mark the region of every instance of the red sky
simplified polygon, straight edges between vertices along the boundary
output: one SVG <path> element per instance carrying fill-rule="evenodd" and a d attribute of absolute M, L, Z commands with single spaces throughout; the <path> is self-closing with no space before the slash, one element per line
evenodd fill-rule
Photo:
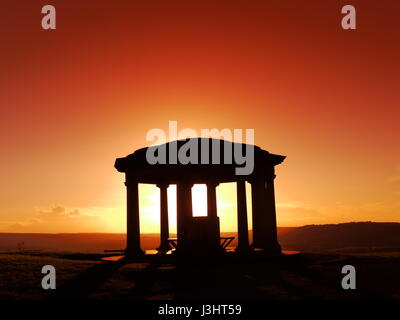
<path fill-rule="evenodd" d="M 124 195 L 123 176 L 113 169 L 114 158 L 126 155 L 147 144 L 146 133 L 153 128 L 167 129 L 169 120 L 177 120 L 180 129 L 187 128 L 254 128 L 256 145 L 275 153 L 287 155 L 287 159 L 277 170 L 276 187 L 279 225 L 292 226 L 314 223 L 332 223 L 361 220 L 400 221 L 400 132 L 399 127 L 400 23 L 398 18 L 400 3 L 394 0 L 370 1 L 224 1 L 95 1 L 32 1 L 26 2 L 3 0 L 0 5 L 2 16 L 0 24 L 1 49 L 0 100 L 1 115 L 0 132 L 1 136 L 0 231 L 33 232 L 124 232 Z M 350 3 L 357 8 L 357 30 L 347 31 L 341 29 L 341 6 Z M 152 199 L 158 198 L 151 188 L 144 187 L 142 206 L 146 216 L 143 230 L 153 232 Z M 57 30 L 41 30 L 41 6 L 51 4 L 57 8 Z M 232 228 L 232 189 L 220 194 L 225 201 L 226 229 Z"/>

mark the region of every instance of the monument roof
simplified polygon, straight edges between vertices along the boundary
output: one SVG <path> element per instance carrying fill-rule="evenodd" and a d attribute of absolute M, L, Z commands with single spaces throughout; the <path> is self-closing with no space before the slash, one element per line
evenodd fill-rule
<path fill-rule="evenodd" d="M 115 162 L 115 167 L 119 172 L 123 172 L 143 183 L 160 183 L 165 182 L 172 183 L 176 183 L 183 180 L 187 180 L 197 183 L 205 183 L 211 180 L 215 180 L 219 182 L 231 182 L 241 180 L 249 180 L 256 175 L 265 174 L 273 174 L 273 170 L 274 166 L 282 163 L 286 157 L 281 155 L 273 154 L 254 145 L 231 142 L 226 140 L 207 138 L 193 138 L 189 139 L 173 141 L 159 145 L 147 147 L 139 149 L 125 157 L 117 158 Z M 254 169 L 249 175 L 238 175 L 236 168 L 243 168 L 248 165 L 253 166 Z M 151 159 L 149 162 L 149 155 L 155 157 L 160 163 L 151 164 Z M 254 151 L 254 157 L 251 155 Z"/>

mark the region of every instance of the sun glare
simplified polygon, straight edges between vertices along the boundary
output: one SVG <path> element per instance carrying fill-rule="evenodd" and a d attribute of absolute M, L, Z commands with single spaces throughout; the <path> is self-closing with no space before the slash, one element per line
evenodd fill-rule
<path fill-rule="evenodd" d="M 207 186 L 204 184 L 197 184 L 192 187 L 192 198 L 193 212 L 193 216 L 207 216 Z"/>
<path fill-rule="evenodd" d="M 139 190 L 140 212 L 140 225 L 141 233 L 160 233 L 160 191 L 155 185 L 145 184 L 139 184 Z M 217 204 L 218 216 L 220 219 L 220 227 L 222 232 L 233 232 L 237 231 L 236 189 L 235 183 L 221 183 L 217 188 Z M 207 216 L 207 186 L 204 184 L 197 184 L 192 187 L 192 194 L 193 216 Z M 169 231 L 171 235 L 176 234 L 176 221 L 177 217 L 176 194 L 176 185 L 170 185 L 168 188 L 168 205 Z M 252 225 L 251 212 L 251 189 L 249 183 L 246 184 L 247 194 L 247 199 L 248 219 L 249 229 Z"/>
<path fill-rule="evenodd" d="M 140 230 L 142 234 L 147 233 L 160 233 L 160 191 L 155 185 L 145 184 L 139 184 L 140 222 Z M 235 183 L 221 183 L 217 188 L 217 208 L 221 232 L 237 232 L 237 227 L 236 189 Z M 197 184 L 192 187 L 192 194 L 193 216 L 207 216 L 207 186 L 204 184 Z M 168 205 L 169 231 L 170 235 L 176 234 L 177 209 L 176 200 L 176 185 L 170 185 L 168 188 Z M 113 216 L 113 223 L 109 222 L 110 231 L 119 232 L 124 232 L 126 227 L 126 207 L 124 206 L 119 209 L 121 213 L 120 219 L 115 219 L 115 215 L 109 214 L 104 216 Z M 249 229 L 252 229 L 251 202 L 251 189 L 250 184 L 246 183 L 247 199 L 248 223 Z M 118 228 L 115 222 L 118 221 Z"/>

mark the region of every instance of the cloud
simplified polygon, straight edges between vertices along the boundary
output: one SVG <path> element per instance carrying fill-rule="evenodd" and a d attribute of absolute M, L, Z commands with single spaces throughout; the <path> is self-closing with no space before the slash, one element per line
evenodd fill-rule
<path fill-rule="evenodd" d="M 26 225 L 22 223 L 10 223 L 12 224 L 8 224 L 5 226 L 6 230 L 12 230 L 14 232 L 28 232 L 27 225 Z"/>
<path fill-rule="evenodd" d="M 72 218 L 76 218 L 84 216 L 83 212 L 82 214 L 78 209 L 68 209 L 62 206 L 58 205 L 54 206 L 49 209 L 37 209 L 37 212 L 38 211 L 36 216 L 39 220 L 44 219 L 54 219 L 67 217 Z"/>
<path fill-rule="evenodd" d="M 100 215 L 84 213 L 82 209 L 70 208 L 60 205 L 55 205 L 47 208 L 35 208 L 30 217 L 22 221 L 12 221 L 7 223 L 3 223 L 0 225 L 3 232 L 37 232 L 52 233 L 75 232 L 103 232 L 106 224 L 103 218 Z"/>
<path fill-rule="evenodd" d="M 276 203 L 277 209 L 277 219 L 279 220 L 279 224 L 285 225 L 286 224 L 296 224 L 296 221 L 301 224 L 305 222 L 307 223 L 310 221 L 323 220 L 327 218 L 317 210 L 306 205 L 300 202 L 291 202 L 289 203 Z"/>

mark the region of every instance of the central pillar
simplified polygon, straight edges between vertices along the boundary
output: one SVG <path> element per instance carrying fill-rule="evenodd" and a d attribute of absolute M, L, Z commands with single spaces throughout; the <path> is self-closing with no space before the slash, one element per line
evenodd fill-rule
<path fill-rule="evenodd" d="M 192 216 L 192 198 L 191 189 L 193 184 L 186 182 L 182 182 L 177 184 L 177 235 L 178 241 L 177 239 L 178 250 L 181 250 L 185 248 L 185 238 L 187 237 L 189 220 Z"/>
<path fill-rule="evenodd" d="M 237 181 L 237 215 L 238 243 L 236 251 L 241 252 L 245 252 L 250 250 L 248 235 L 248 226 L 247 213 L 246 190 L 246 181 Z"/>
<path fill-rule="evenodd" d="M 140 247 L 140 232 L 139 209 L 139 198 L 138 181 L 132 181 L 128 180 L 125 183 L 127 191 L 127 238 L 127 242 L 125 252 L 125 256 L 133 256 L 140 255 L 144 253 Z"/>
<path fill-rule="evenodd" d="M 217 205 L 216 188 L 218 185 L 218 183 L 212 182 L 211 183 L 207 183 L 207 215 L 210 217 L 216 218 L 217 216 Z"/>
<path fill-rule="evenodd" d="M 157 186 L 160 190 L 160 245 L 157 249 L 157 250 L 162 251 L 167 251 L 171 249 L 168 239 L 169 237 L 169 232 L 168 209 L 168 194 L 167 190 L 168 188 L 168 184 L 164 183 L 162 184 L 158 184 Z"/>
<path fill-rule="evenodd" d="M 220 250 L 220 231 L 219 220 L 217 210 L 217 204 L 216 187 L 220 184 L 216 182 L 208 182 L 207 185 L 207 215 L 210 220 L 210 229 L 209 231 L 211 235 L 211 243 L 215 245 L 215 250 Z"/>

